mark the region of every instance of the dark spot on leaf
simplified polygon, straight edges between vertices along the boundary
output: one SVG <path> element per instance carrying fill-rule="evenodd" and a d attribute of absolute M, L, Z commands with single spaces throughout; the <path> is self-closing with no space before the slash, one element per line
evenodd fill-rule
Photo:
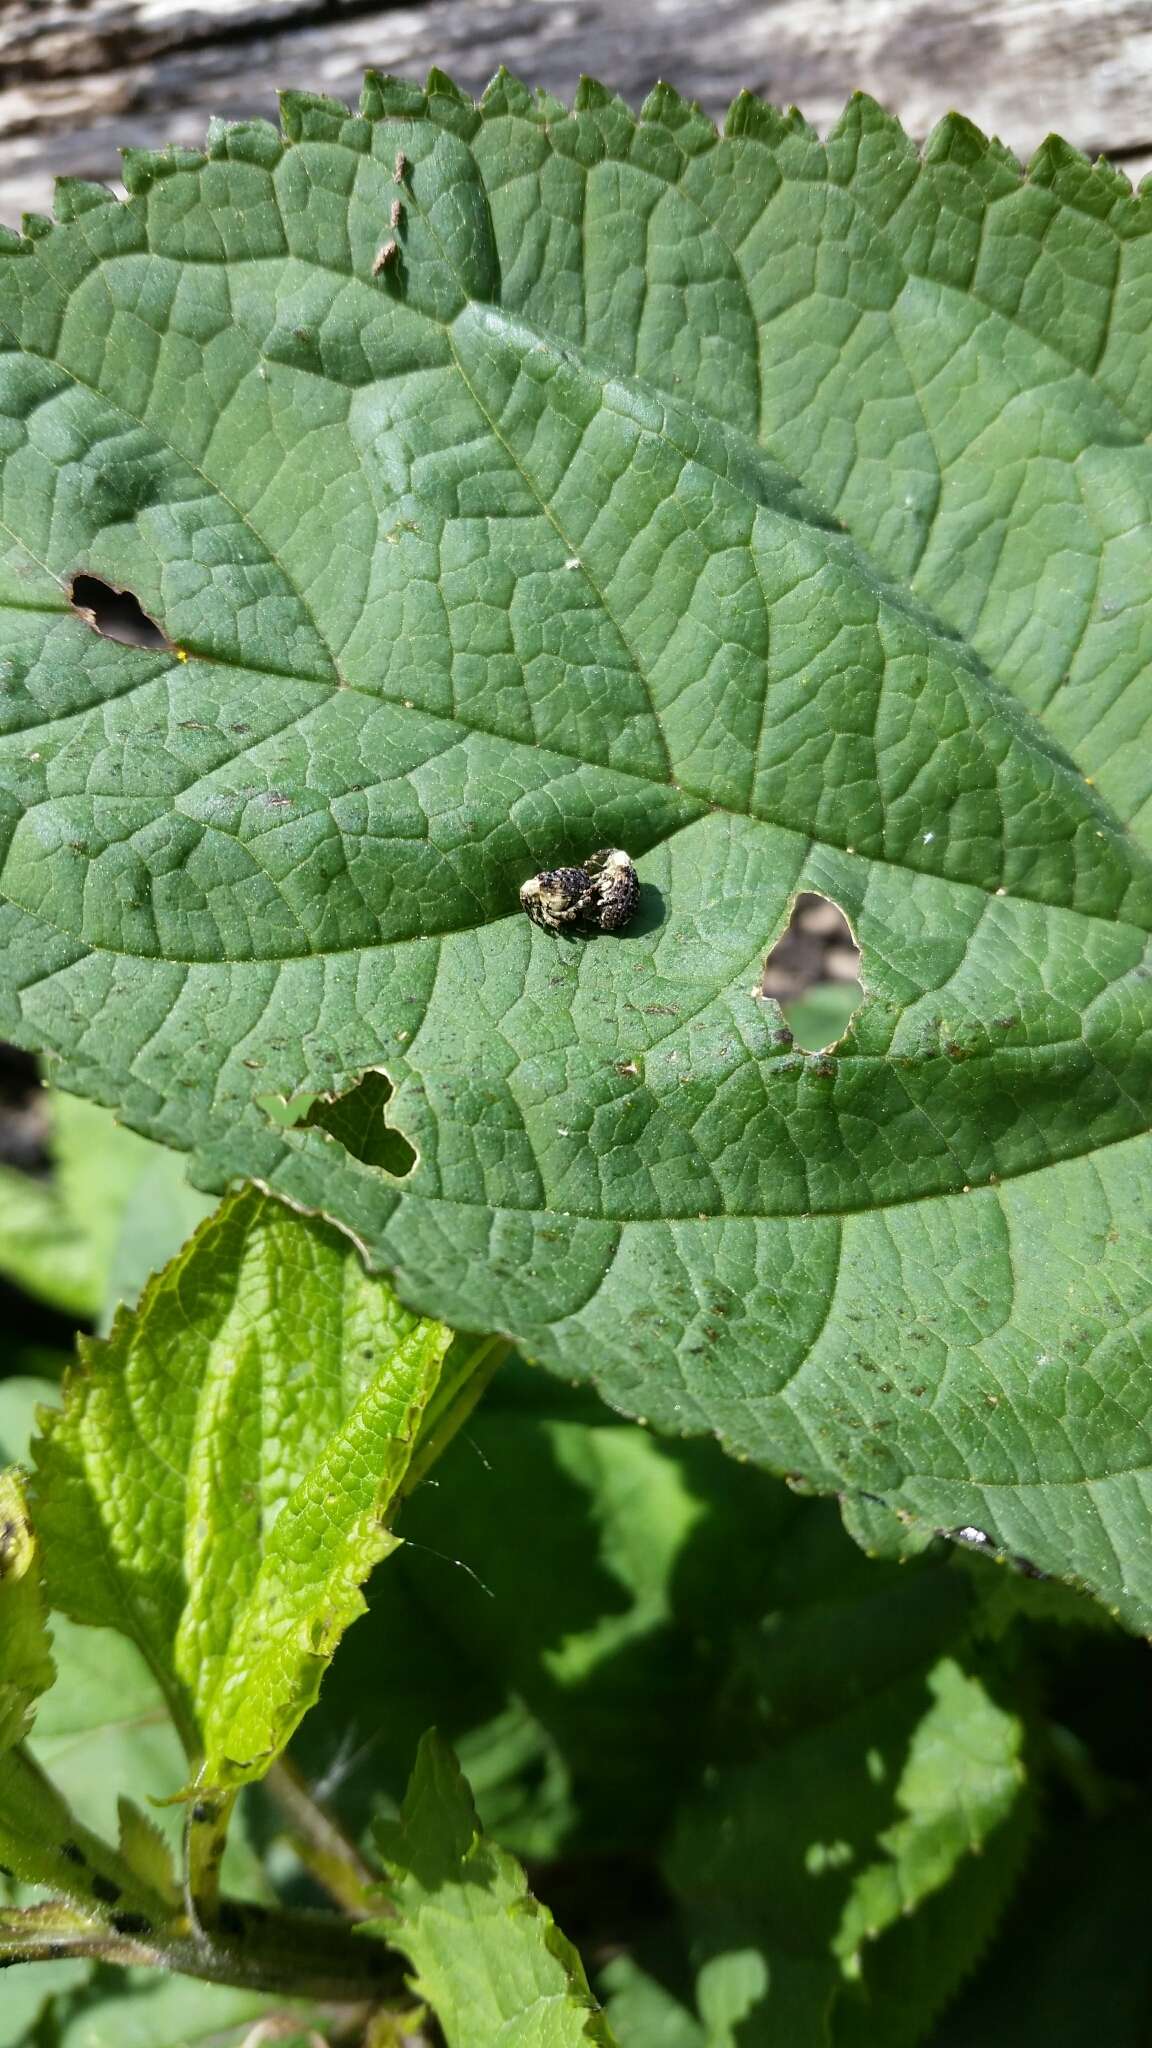
<path fill-rule="evenodd" d="M 162 648 L 169 644 L 163 631 L 143 610 L 138 600 L 131 591 L 115 589 L 93 575 L 81 573 L 72 578 L 71 601 L 76 610 L 87 616 L 97 632 L 104 637 L 123 644 L 141 647 Z"/>
<path fill-rule="evenodd" d="M 91 1880 L 91 1889 L 94 1897 L 105 1903 L 114 1904 L 122 1895 L 122 1888 L 112 1880 L 100 1873 L 95 1873 Z"/>
<path fill-rule="evenodd" d="M 191 1808 L 191 1818 L 193 1822 L 201 1825 L 210 1823 L 217 1817 L 218 1807 L 215 1801 L 207 1799 L 198 1799 Z"/>
<path fill-rule="evenodd" d="M 66 1860 L 76 1865 L 81 1866 L 85 1865 L 87 1860 L 83 1850 L 74 1841 L 68 1840 L 61 1844 L 61 1853 Z"/>
<path fill-rule="evenodd" d="M 1052 1576 L 1026 1558 L 1020 1555 L 1012 1554 L 1009 1558 L 1010 1565 L 1024 1577 L 1043 1581 L 1048 1579 Z"/>
<path fill-rule="evenodd" d="M 112 1916 L 111 1923 L 115 1931 L 125 1936 L 146 1936 L 151 1934 L 153 1930 L 150 1921 L 142 1914 L 132 1911 L 127 1911 Z"/>
<path fill-rule="evenodd" d="M 394 1091 L 387 1075 L 371 1070 L 352 1089 L 332 1102 L 317 1102 L 303 1120 L 304 1126 L 324 1130 L 354 1157 L 395 1179 L 405 1178 L 416 1165 L 417 1155 L 409 1140 L 386 1122 L 386 1109 Z"/>

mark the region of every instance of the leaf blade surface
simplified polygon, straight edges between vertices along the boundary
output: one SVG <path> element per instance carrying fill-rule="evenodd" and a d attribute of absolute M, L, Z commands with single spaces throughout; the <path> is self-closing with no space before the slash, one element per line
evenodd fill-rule
<path fill-rule="evenodd" d="M 247 1176 L 347 1229 L 410 1301 L 467 1328 L 509 1330 L 530 1353 L 669 1429 L 718 1431 L 737 1452 L 887 1501 L 932 1527 L 985 1527 L 1002 1546 L 1089 1585 L 1137 1625 L 1152 1615 L 1145 1286 L 1151 873 L 1132 738 L 1143 729 L 1143 385 L 1131 352 L 1149 207 L 1051 150 L 1023 183 L 1003 153 L 954 122 L 919 156 L 869 102 L 854 102 L 826 150 L 803 125 L 738 101 L 722 137 L 664 90 L 636 117 L 593 88 L 567 113 L 499 79 L 480 108 L 369 77 L 358 117 L 310 95 L 288 96 L 283 136 L 258 124 L 214 131 L 204 157 L 132 160 L 128 206 L 95 206 L 4 259 L 11 279 L 4 633 L 10 667 L 4 917 L 13 1032 L 62 1056 L 66 1082 L 195 1157 L 204 1185 Z M 755 988 L 797 888 L 839 902 L 860 941 L 867 1001 L 830 1055 L 800 1056 Z M 646 895 L 631 931 L 567 952 L 517 911 L 526 875 L 615 842 L 636 856 Z M 112 648 L 69 614 L 60 591 L 77 568 L 132 587 L 170 639 L 166 650 Z M 347 1127 L 275 1124 L 261 1101 L 345 1092 Z M 376 1073 L 393 1092 L 362 1104 L 353 1092 Z"/>
<path fill-rule="evenodd" d="M 388 1521 L 452 1333 L 410 1315 L 331 1230 L 298 1226 L 282 1207 L 251 1191 L 226 1203 L 146 1292 L 138 1312 L 121 1315 L 109 1339 L 88 1344 L 36 1451 L 49 1597 L 74 1620 L 117 1628 L 143 1650 L 207 1791 L 233 1788 L 267 1769 L 312 1701 L 342 1630 L 363 1610 L 360 1584 L 395 1544 Z"/>

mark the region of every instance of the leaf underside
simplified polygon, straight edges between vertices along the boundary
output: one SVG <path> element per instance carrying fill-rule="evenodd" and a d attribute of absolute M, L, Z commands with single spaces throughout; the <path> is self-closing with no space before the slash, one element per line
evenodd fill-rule
<path fill-rule="evenodd" d="M 867 1492 L 932 1526 L 974 1525 L 1039 1566 L 1083 1580 L 1135 1625 L 1152 1619 L 1146 1183 L 1152 774 L 1147 746 L 1152 382 L 1146 347 L 1152 202 L 1053 141 L 1028 169 L 954 118 L 919 152 L 870 100 L 853 100 L 829 141 L 743 97 L 721 133 L 664 87 L 637 116 L 590 84 L 571 111 L 500 76 L 476 108 L 435 74 L 427 92 L 369 75 L 359 115 L 304 93 L 286 97 L 283 126 L 214 126 L 205 151 L 127 157 L 128 202 L 64 181 L 54 224 L 2 246 L 0 621 L 3 1029 L 57 1056 L 62 1082 L 193 1157 L 203 1187 L 247 1177 L 343 1226 L 416 1309 L 517 1338 L 529 1354 L 669 1430 L 716 1430 L 731 1448 L 825 1487 Z M 838 902 L 860 942 L 866 1000 L 831 1055 L 796 1052 L 758 983 L 799 888 Z M 517 906 L 525 877 L 612 844 L 635 856 L 644 894 L 628 931 L 570 942 L 530 925 Z M 110 643 L 68 604 L 77 573 L 132 591 L 168 640 L 161 650 Z M 285 1127 L 271 1100 L 352 1092 L 337 1113 Z"/>

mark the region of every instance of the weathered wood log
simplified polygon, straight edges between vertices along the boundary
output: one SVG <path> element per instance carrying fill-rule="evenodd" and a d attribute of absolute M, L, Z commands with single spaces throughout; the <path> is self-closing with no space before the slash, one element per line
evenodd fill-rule
<path fill-rule="evenodd" d="M 480 90 L 500 61 L 529 81 L 569 98 L 581 72 L 594 74 L 635 103 L 662 76 L 717 117 L 743 85 L 776 102 L 795 103 L 820 127 L 830 123 L 853 88 L 869 89 L 920 137 L 953 105 L 1026 157 L 1051 128 L 1090 153 L 1105 152 L 1141 176 L 1152 162 L 1152 13 L 1146 0 L 643 0 L 432 0 L 432 4 L 383 9 L 353 0 L 94 0 L 14 0 L 0 18 L 0 218 L 14 223 L 22 210 L 49 211 L 54 173 L 116 180 L 119 147 L 199 142 L 209 115 L 274 117 L 276 88 L 303 85 L 352 101 L 367 65 L 418 76 L 437 63 L 469 90 Z"/>

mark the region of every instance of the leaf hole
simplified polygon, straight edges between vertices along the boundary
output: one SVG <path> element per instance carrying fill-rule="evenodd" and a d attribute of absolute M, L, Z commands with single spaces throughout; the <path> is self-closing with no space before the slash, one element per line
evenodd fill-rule
<path fill-rule="evenodd" d="M 301 1120 L 302 1126 L 325 1130 L 354 1157 L 398 1180 L 409 1176 L 418 1161 L 416 1151 L 406 1138 L 386 1122 L 386 1108 L 395 1090 L 386 1074 L 372 1069 L 346 1093 L 334 1100 L 318 1100 Z"/>
<path fill-rule="evenodd" d="M 81 573 L 74 576 L 71 586 L 71 601 L 75 609 L 84 616 L 101 636 L 122 644 L 140 647 L 161 648 L 169 645 L 167 638 L 155 621 L 146 614 L 135 595 L 130 590 L 117 590 L 93 575 Z"/>
<path fill-rule="evenodd" d="M 797 1046 L 816 1053 L 827 1049 L 843 1036 L 865 993 L 859 975 L 861 954 L 845 915 L 834 901 L 818 893 L 805 891 L 796 896 L 789 923 L 765 959 L 761 992 L 777 1001 Z"/>
<path fill-rule="evenodd" d="M 289 1098 L 275 1095 L 257 1095 L 254 1099 L 256 1105 L 279 1127 L 289 1129 L 304 1125 L 314 1105 L 320 1099 L 313 1093 L 303 1093 Z"/>

